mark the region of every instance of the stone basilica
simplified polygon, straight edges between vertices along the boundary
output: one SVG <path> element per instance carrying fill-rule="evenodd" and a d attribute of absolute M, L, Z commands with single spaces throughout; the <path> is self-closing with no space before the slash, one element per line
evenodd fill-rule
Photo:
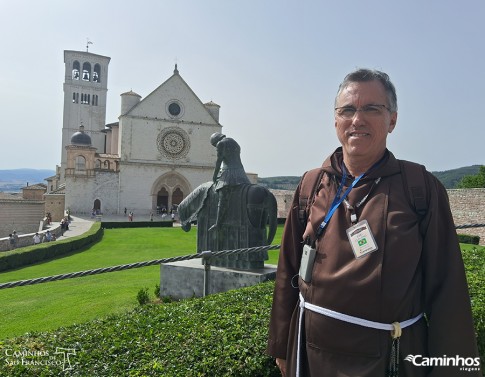
<path fill-rule="evenodd" d="M 121 94 L 121 108 L 118 122 L 106 124 L 106 107 L 109 57 L 81 51 L 64 51 L 65 70 L 61 162 L 56 175 L 47 179 L 48 189 L 45 198 L 45 210 L 53 215 L 54 219 L 62 217 L 66 209 L 73 214 L 87 214 L 95 210 L 99 213 L 110 214 L 121 214 L 126 209 L 137 214 L 150 214 L 162 208 L 169 209 L 177 205 L 198 185 L 211 180 L 216 159 L 216 151 L 210 143 L 210 136 L 215 132 L 222 132 L 219 116 L 220 106 L 213 102 L 203 103 L 192 90 L 180 75 L 176 64 L 172 75 L 164 82 L 144 98 L 132 91 Z M 251 181 L 255 181 L 255 176 L 250 176 Z"/>

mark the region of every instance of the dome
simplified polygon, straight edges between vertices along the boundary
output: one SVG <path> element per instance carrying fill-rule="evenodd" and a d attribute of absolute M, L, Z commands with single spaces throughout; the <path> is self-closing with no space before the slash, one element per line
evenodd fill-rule
<path fill-rule="evenodd" d="M 82 126 L 81 125 L 79 131 L 73 134 L 71 138 L 71 144 L 78 145 L 91 146 L 91 137 L 87 134 L 84 131 L 84 127 Z"/>
<path fill-rule="evenodd" d="M 121 96 L 128 95 L 136 96 L 141 98 L 141 96 L 135 92 L 134 92 L 131 90 L 127 92 L 121 94 Z"/>

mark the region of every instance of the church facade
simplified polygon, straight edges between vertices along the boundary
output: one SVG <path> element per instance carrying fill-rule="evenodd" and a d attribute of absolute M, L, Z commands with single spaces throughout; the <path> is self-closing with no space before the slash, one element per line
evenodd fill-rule
<path fill-rule="evenodd" d="M 46 195 L 46 211 L 58 213 L 54 208 L 47 208 L 48 203 L 57 201 L 49 201 L 49 196 L 64 195 L 64 210 L 68 210 L 73 214 L 86 214 L 94 211 L 106 214 L 121 214 L 126 210 L 141 214 L 154 213 L 158 210 L 174 208 L 197 186 L 212 179 L 217 150 L 210 144 L 210 136 L 216 132 L 222 132 L 219 116 L 220 106 L 213 102 L 203 103 L 180 75 L 176 64 L 172 75 L 144 98 L 132 91 L 121 94 L 120 114 L 117 122 L 106 125 L 106 103 L 109 57 L 78 51 L 65 51 L 64 112 L 62 135 L 61 163 L 56 176 L 48 179 L 49 191 Z"/>

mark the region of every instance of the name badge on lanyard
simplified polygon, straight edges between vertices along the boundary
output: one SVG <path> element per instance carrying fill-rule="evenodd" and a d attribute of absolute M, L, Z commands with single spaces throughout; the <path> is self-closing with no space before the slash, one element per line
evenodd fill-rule
<path fill-rule="evenodd" d="M 376 243 L 367 220 L 362 220 L 353 226 L 347 229 L 347 236 L 350 242 L 353 251 L 356 259 L 361 258 L 379 249 Z"/>

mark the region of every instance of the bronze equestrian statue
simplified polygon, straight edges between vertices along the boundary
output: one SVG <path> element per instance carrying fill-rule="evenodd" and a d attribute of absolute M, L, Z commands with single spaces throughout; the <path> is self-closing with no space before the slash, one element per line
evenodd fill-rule
<path fill-rule="evenodd" d="M 235 140 L 219 133 L 211 135 L 211 143 L 217 150 L 217 159 L 212 182 L 207 182 L 199 186 L 182 201 L 178 208 L 179 217 L 184 231 L 190 231 L 191 223 L 197 221 L 197 253 L 208 250 L 215 251 L 226 250 L 269 245 L 273 241 L 277 226 L 277 204 L 274 195 L 267 189 L 258 185 L 251 184 L 247 177 L 240 158 L 240 147 Z M 245 253 L 213 258 L 211 264 L 223 267 L 245 269 L 258 269 L 264 267 L 264 261 L 268 259 L 267 250 L 257 252 Z"/>

